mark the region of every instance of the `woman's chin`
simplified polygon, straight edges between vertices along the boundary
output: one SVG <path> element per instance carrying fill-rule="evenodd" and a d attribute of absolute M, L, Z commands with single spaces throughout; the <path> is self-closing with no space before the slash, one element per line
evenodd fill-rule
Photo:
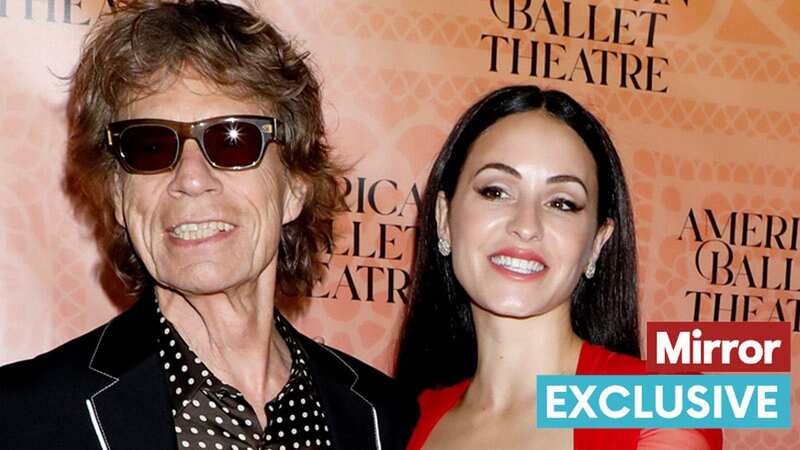
<path fill-rule="evenodd" d="M 529 301 L 525 301 L 513 299 L 500 300 L 489 302 L 479 302 L 473 301 L 474 311 L 478 310 L 485 314 L 500 317 L 514 319 L 525 319 L 543 316 L 558 308 L 559 305 L 532 305 Z"/>

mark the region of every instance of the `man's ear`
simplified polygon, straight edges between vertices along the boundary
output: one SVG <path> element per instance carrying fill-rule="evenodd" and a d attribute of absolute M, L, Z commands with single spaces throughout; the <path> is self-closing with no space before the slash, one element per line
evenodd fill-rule
<path fill-rule="evenodd" d="M 125 224 L 123 202 L 123 183 L 122 176 L 116 169 L 113 173 L 112 185 L 112 199 L 114 210 L 114 216 L 117 223 L 124 228 Z"/>
<path fill-rule="evenodd" d="M 437 224 L 437 232 L 439 239 L 441 239 L 450 242 L 449 215 L 449 205 L 444 192 L 440 190 L 437 195 L 435 210 L 435 217 Z"/>
<path fill-rule="evenodd" d="M 589 263 L 590 265 L 594 265 L 599 257 L 601 251 L 612 235 L 615 228 L 615 223 L 613 219 L 607 218 L 597 231 L 593 243 L 592 252 Z"/>
<path fill-rule="evenodd" d="M 284 198 L 282 224 L 290 223 L 298 217 L 304 208 L 306 198 L 309 193 L 309 187 L 306 181 L 298 177 L 287 173 L 286 177 L 287 181 L 287 188 L 284 193 Z"/>

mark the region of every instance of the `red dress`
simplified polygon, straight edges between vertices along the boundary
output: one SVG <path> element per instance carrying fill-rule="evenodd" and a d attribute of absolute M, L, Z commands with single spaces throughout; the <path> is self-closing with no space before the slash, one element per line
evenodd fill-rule
<path fill-rule="evenodd" d="M 421 393 L 418 399 L 421 411 L 421 416 L 407 447 L 408 450 L 420 450 L 436 425 L 443 416 L 458 403 L 470 384 L 470 380 L 466 380 L 456 385 L 436 390 L 427 390 Z M 638 375 L 647 373 L 644 361 L 627 355 L 611 352 L 602 347 L 584 342 L 579 355 L 576 375 Z M 613 450 L 636 450 L 640 442 L 640 436 L 644 435 L 641 429 L 573 429 L 573 448 L 577 450 L 609 450 L 609 443 L 613 443 Z M 720 429 L 698 429 L 711 450 L 722 450 L 722 434 Z M 661 448 L 678 448 L 673 445 Z M 673 430 L 654 430 L 668 432 Z M 655 445 L 650 448 L 659 448 Z"/>

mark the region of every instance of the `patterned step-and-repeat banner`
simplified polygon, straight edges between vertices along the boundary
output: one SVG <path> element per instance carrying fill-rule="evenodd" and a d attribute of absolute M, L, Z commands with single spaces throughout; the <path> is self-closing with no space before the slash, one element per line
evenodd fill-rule
<path fill-rule="evenodd" d="M 514 83 L 534 83 L 567 91 L 599 115 L 608 126 L 624 160 L 633 195 L 641 257 L 641 302 L 645 320 L 787 321 L 793 324 L 793 430 L 726 430 L 726 449 L 797 449 L 800 424 L 800 252 L 800 2 L 793 0 L 358 0 L 261 0 L 256 7 L 311 52 L 324 84 L 326 118 L 337 154 L 355 165 L 345 182 L 350 210 L 336 225 L 341 237 L 329 261 L 328 279 L 289 314 L 306 331 L 391 373 L 399 328 L 404 314 L 417 206 L 433 158 L 459 113 L 491 88 Z M 96 269 L 97 253 L 87 229 L 77 221 L 62 189 L 67 77 L 76 61 L 82 39 L 105 5 L 99 0 L 0 0 L 0 329 L 0 364 L 33 356 L 101 324 L 129 303 L 112 278 Z"/>

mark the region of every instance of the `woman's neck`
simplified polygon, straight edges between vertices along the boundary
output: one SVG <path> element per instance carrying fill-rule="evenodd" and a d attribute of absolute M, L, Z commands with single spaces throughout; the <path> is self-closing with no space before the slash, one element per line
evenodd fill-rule
<path fill-rule="evenodd" d="M 569 303 L 565 301 L 563 305 L 543 315 L 524 319 L 501 317 L 474 306 L 472 306 L 478 344 L 478 357 L 476 374 L 465 397 L 465 401 L 474 402 L 488 409 L 505 409 L 520 401 L 527 402 L 536 396 L 536 376 L 548 374 L 575 374 L 582 341 L 571 329 L 569 314 Z"/>

